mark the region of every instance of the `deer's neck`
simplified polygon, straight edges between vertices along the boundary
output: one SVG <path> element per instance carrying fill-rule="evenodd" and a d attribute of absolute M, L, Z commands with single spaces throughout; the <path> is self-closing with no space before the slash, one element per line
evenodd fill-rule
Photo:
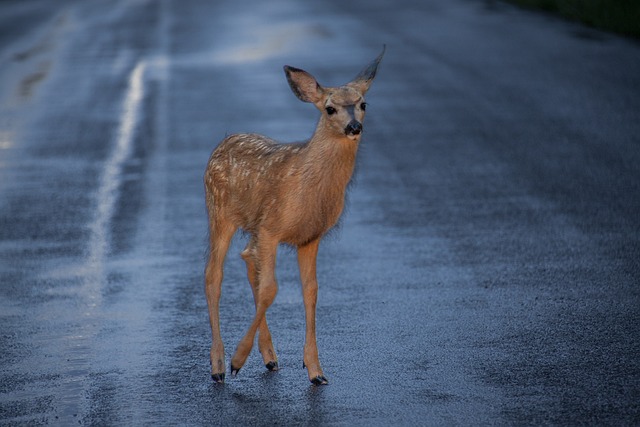
<path fill-rule="evenodd" d="M 323 187 L 330 191 L 338 191 L 343 193 L 353 174 L 358 146 L 358 142 L 350 139 L 343 135 L 337 135 L 333 132 L 325 127 L 321 121 L 318 125 L 316 131 L 311 139 L 307 144 L 306 151 L 305 168 L 318 186 Z"/>

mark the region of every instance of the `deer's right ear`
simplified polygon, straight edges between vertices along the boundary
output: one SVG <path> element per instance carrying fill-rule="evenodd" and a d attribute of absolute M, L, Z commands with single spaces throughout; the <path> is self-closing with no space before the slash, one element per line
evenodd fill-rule
<path fill-rule="evenodd" d="M 323 89 L 312 75 L 303 70 L 289 66 L 284 66 L 284 70 L 289 84 L 293 92 L 298 98 L 304 102 L 317 103 L 322 99 L 323 93 Z"/>

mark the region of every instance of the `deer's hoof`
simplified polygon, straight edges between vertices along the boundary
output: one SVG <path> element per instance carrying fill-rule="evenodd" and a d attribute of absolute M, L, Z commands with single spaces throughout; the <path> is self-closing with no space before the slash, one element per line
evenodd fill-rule
<path fill-rule="evenodd" d="M 315 377 L 311 379 L 310 378 L 311 383 L 317 386 L 322 385 L 326 385 L 329 383 L 328 382 L 327 378 L 322 375 L 319 375 Z"/>
<path fill-rule="evenodd" d="M 224 383 L 225 377 L 225 373 L 220 373 L 214 374 L 212 373 L 211 375 L 212 379 L 215 383 L 222 384 Z"/>
<path fill-rule="evenodd" d="M 265 365 L 268 370 L 271 371 L 276 371 L 279 369 L 277 361 L 271 361 Z"/>
<path fill-rule="evenodd" d="M 236 377 L 239 372 L 240 368 L 235 368 L 232 364 L 230 365 L 231 375 L 234 377 Z"/>

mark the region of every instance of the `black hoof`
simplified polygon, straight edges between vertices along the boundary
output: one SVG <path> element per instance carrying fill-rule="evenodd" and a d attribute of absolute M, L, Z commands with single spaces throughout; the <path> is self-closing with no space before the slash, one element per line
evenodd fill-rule
<path fill-rule="evenodd" d="M 232 365 L 230 365 L 231 375 L 234 377 L 236 377 L 240 369 L 241 368 L 236 368 Z"/>
<path fill-rule="evenodd" d="M 317 385 L 326 385 L 328 384 L 328 380 L 323 376 L 319 375 L 310 380 L 312 384 Z"/>
<path fill-rule="evenodd" d="M 279 369 L 277 361 L 271 361 L 265 365 L 268 370 L 271 371 L 276 371 Z"/>
<path fill-rule="evenodd" d="M 211 374 L 212 379 L 215 383 L 219 383 L 220 384 L 224 383 L 225 377 L 225 373 L 219 373 L 217 374 Z"/>

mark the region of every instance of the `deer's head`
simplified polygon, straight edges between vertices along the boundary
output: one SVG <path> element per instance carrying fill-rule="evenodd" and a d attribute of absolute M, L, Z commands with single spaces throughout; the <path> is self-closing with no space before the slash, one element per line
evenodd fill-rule
<path fill-rule="evenodd" d="M 385 51 L 385 47 L 378 57 L 369 64 L 363 71 L 358 74 L 354 80 L 340 87 L 322 87 L 311 74 L 303 70 L 288 66 L 283 67 L 290 86 L 295 95 L 302 101 L 312 103 L 322 112 L 321 124 L 335 133 L 343 135 L 353 140 L 358 140 L 363 130 L 363 122 L 366 108 L 365 95 L 376 74 L 377 69 Z"/>

